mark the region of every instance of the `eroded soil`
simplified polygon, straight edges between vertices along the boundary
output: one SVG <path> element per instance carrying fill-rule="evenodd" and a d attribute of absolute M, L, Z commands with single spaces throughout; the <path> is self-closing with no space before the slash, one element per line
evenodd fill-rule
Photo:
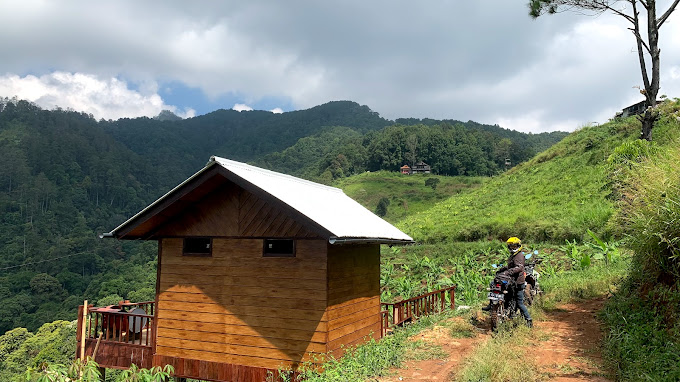
<path fill-rule="evenodd" d="M 557 310 L 547 313 L 546 320 L 539 323 L 540 329 L 546 333 L 547 340 L 543 342 L 530 353 L 535 359 L 541 370 L 551 377 L 547 380 L 558 382 L 592 381 L 597 382 L 611 381 L 604 367 L 601 353 L 602 333 L 601 327 L 596 315 L 603 307 L 605 300 L 601 298 L 584 302 L 572 303 L 559 306 Z"/>
<path fill-rule="evenodd" d="M 605 299 L 601 299 L 565 304 L 552 311 L 546 313 L 544 319 L 535 323 L 534 330 L 538 331 L 539 342 L 527 350 L 527 359 L 537 363 L 545 381 L 562 382 L 592 381 L 597 382 L 612 381 L 603 365 L 601 350 L 602 330 L 595 314 L 603 307 Z M 456 373 L 461 368 L 465 358 L 473 353 L 476 347 L 485 342 L 491 335 L 488 325 L 484 324 L 484 315 L 477 315 L 481 319 L 476 323 L 479 333 L 473 338 L 451 338 L 445 323 L 423 332 L 411 340 L 441 346 L 446 355 L 437 359 L 407 361 L 402 368 L 391 371 L 390 376 L 379 379 L 380 382 L 415 381 L 452 381 Z M 450 320 L 461 320 L 461 318 L 453 318 Z"/>

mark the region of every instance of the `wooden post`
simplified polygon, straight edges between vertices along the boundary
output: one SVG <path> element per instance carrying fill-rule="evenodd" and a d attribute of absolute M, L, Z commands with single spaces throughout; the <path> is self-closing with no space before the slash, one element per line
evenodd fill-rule
<path fill-rule="evenodd" d="M 81 333 L 81 339 L 80 350 L 81 358 L 84 362 L 85 358 L 85 350 L 86 334 L 87 318 L 89 309 L 88 306 L 88 301 L 86 300 L 84 301 L 83 310 L 82 322 Z"/>

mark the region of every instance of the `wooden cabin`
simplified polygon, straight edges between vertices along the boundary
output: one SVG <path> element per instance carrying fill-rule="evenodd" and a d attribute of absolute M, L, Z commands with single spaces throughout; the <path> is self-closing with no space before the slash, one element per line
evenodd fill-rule
<path fill-rule="evenodd" d="M 269 370 L 295 369 L 305 361 L 321 362 L 327 352 L 340 357 L 346 348 L 381 336 L 380 291 L 380 244 L 412 244 L 411 238 L 346 196 L 341 190 L 214 156 L 205 167 L 117 228 L 101 236 L 125 240 L 158 240 L 157 290 L 154 307 L 138 306 L 135 314 L 123 305 L 119 307 L 124 320 L 91 306 L 80 319 L 79 346 L 83 340 L 84 354 L 91 356 L 100 341 L 96 359 L 103 367 L 126 368 L 133 362 L 142 367 L 170 364 L 174 366 L 176 376 L 214 381 L 264 381 Z"/>
<path fill-rule="evenodd" d="M 422 161 L 420 161 L 413 165 L 412 170 L 411 168 L 412 173 L 431 173 L 431 166 L 426 163 Z"/>

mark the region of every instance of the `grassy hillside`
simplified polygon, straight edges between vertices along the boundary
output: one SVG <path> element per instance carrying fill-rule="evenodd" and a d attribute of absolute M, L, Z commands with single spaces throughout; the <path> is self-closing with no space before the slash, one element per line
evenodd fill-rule
<path fill-rule="evenodd" d="M 677 137 L 680 129 L 680 105 L 676 104 L 673 108 L 668 108 L 675 114 L 666 114 L 659 123 L 668 131 L 658 142 L 671 144 L 648 144 L 640 142 L 621 147 L 617 152 L 616 167 L 617 171 L 618 209 L 615 221 L 625 233 L 627 245 L 634 253 L 629 274 L 615 295 L 609 300 L 603 316 L 609 327 L 606 340 L 606 353 L 616 368 L 617 380 L 626 381 L 652 380 L 657 381 L 680 381 L 680 170 L 680 150 Z"/>
<path fill-rule="evenodd" d="M 627 141 L 636 139 L 639 133 L 639 123 L 632 117 L 627 119 L 614 121 L 601 125 L 584 127 L 573 133 L 557 144 L 535 157 L 486 183 L 478 189 L 453 196 L 430 209 L 410 216 L 401 221 L 398 226 L 420 242 L 433 243 L 445 240 L 469 241 L 517 236 L 533 241 L 546 241 L 562 243 L 566 240 L 581 240 L 589 229 L 608 237 L 613 231 L 607 224 L 614 211 L 610 183 L 610 170 L 607 166 L 607 159 L 616 147 Z M 655 131 L 655 141 L 660 145 L 666 145 L 678 135 L 677 129 L 670 121 L 675 121 L 674 117 L 666 117 L 667 123 L 662 119 Z M 678 103 L 668 102 L 663 106 L 667 114 L 677 107 Z"/>
<path fill-rule="evenodd" d="M 389 202 L 385 219 L 393 223 L 406 217 L 429 209 L 437 203 L 463 191 L 477 188 L 490 178 L 483 177 L 468 177 L 460 176 L 456 177 L 440 176 L 428 174 L 403 175 L 397 172 L 380 171 L 376 172 L 369 172 L 335 181 L 334 186 L 341 188 L 349 196 L 373 212 L 382 198 L 386 198 Z M 426 185 L 426 182 L 435 184 L 434 186 Z"/>

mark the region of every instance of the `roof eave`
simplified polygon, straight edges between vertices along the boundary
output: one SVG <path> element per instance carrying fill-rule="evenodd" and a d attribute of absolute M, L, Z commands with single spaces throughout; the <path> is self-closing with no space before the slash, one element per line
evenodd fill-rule
<path fill-rule="evenodd" d="M 406 245 L 413 244 L 416 242 L 412 240 L 403 239 L 385 238 L 376 238 L 354 237 L 336 237 L 334 236 L 329 238 L 328 242 L 332 245 L 357 244 L 376 244 L 399 245 Z"/>
<path fill-rule="evenodd" d="M 212 156 L 205 167 L 204 167 L 155 201 L 108 233 L 103 233 L 98 236 L 102 239 L 105 238 L 113 238 L 120 239 L 126 236 L 139 222 L 135 221 L 142 216 L 148 211 L 154 208 L 170 196 L 175 193 L 175 191 L 183 187 L 202 174 L 209 169 L 213 168 L 217 164 Z M 130 227 L 128 226 L 134 223 L 138 223 Z"/>

